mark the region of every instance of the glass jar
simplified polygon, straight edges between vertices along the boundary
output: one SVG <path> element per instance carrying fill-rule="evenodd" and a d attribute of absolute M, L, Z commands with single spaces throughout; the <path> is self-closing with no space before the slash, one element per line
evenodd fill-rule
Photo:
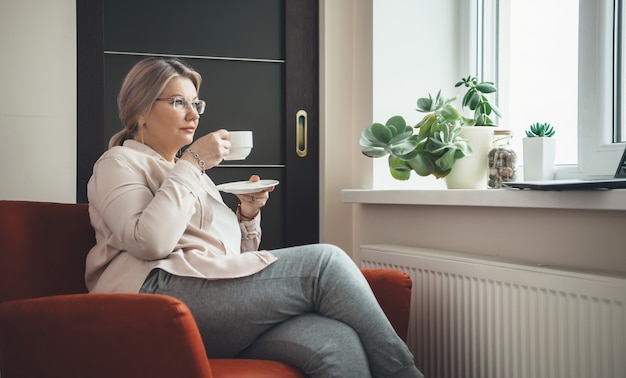
<path fill-rule="evenodd" d="M 516 154 L 511 145 L 511 141 L 513 137 L 513 132 L 510 130 L 495 130 L 493 145 L 488 155 L 489 174 L 488 183 L 488 188 L 501 188 L 503 182 L 514 181 L 516 177 Z"/>

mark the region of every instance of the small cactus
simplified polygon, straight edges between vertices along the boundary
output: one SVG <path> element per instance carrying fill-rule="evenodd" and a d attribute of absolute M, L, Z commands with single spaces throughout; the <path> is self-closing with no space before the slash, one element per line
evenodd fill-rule
<path fill-rule="evenodd" d="M 548 123 L 541 123 L 537 122 L 530 125 L 529 129 L 525 131 L 527 137 L 551 137 L 555 135 L 555 131 L 553 127 Z"/>

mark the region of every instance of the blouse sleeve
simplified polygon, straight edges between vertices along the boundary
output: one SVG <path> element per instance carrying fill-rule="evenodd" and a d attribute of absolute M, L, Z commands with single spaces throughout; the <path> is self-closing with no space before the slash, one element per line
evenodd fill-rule
<path fill-rule="evenodd" d="M 155 189 L 150 187 L 148 180 L 152 180 L 149 169 L 139 169 L 119 156 L 111 156 L 100 160 L 94 165 L 94 172 L 89 185 L 89 203 L 97 210 L 112 233 L 112 242 L 120 249 L 125 250 L 140 259 L 153 260 L 167 257 L 173 250 L 183 233 L 193 213 L 197 197 L 201 189 L 200 183 L 201 171 L 185 160 L 179 160 L 167 174 L 162 183 Z"/>

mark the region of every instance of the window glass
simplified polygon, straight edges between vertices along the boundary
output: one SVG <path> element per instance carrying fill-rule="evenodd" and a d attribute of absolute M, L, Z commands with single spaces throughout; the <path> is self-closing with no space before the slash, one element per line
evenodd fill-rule
<path fill-rule="evenodd" d="M 515 136 L 514 147 L 520 156 L 523 152 L 521 142 L 526 130 L 534 122 L 550 123 L 556 130 L 557 146 L 556 164 L 577 164 L 578 90 L 578 21 L 579 5 L 577 0 L 505 0 L 500 2 L 499 39 L 498 76 L 499 102 L 503 117 L 499 122 L 501 127 L 514 130 Z"/>

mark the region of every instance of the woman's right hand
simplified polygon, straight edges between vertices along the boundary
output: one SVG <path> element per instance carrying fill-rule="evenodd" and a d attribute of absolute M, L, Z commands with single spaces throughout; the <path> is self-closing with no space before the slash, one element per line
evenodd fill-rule
<path fill-rule="evenodd" d="M 191 150 L 199 155 L 199 158 L 205 162 L 205 169 L 209 169 L 221 163 L 223 159 L 229 152 L 231 145 L 228 131 L 224 129 L 220 129 L 203 136 L 189 146 Z M 192 154 L 186 153 L 181 158 L 197 164 L 198 161 Z"/>

